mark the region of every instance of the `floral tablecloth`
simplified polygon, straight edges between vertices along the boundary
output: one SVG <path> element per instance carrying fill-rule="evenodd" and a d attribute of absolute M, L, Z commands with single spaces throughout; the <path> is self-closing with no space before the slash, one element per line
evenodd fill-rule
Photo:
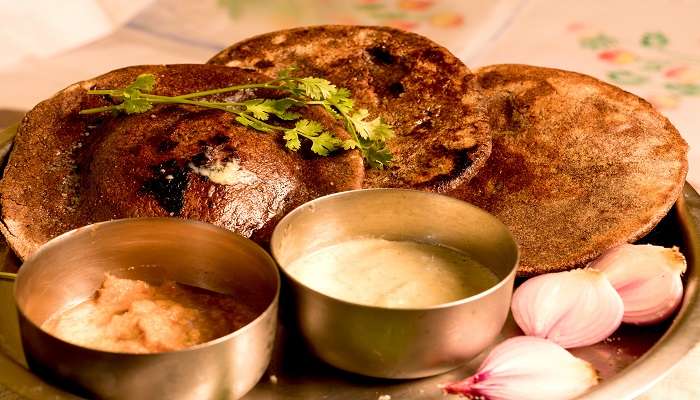
<path fill-rule="evenodd" d="M 0 3 L 4 26 L 0 33 L 0 52 L 10 55 L 0 62 L 0 111 L 29 109 L 39 101 L 71 83 L 127 64 L 200 63 L 231 43 L 255 34 L 294 26 L 325 23 L 389 25 L 422 33 L 449 48 L 472 68 L 494 63 L 522 63 L 563 68 L 590 74 L 644 97 L 669 117 L 690 144 L 690 168 L 688 179 L 696 188 L 700 187 L 700 10 L 700 0 L 613 1 L 535 0 L 452 1 L 426 0 L 277 0 L 252 1 L 230 0 L 75 0 L 68 2 L 37 1 Z M 642 398 L 647 399 L 700 399 L 700 350 L 695 349 L 677 369 Z"/>

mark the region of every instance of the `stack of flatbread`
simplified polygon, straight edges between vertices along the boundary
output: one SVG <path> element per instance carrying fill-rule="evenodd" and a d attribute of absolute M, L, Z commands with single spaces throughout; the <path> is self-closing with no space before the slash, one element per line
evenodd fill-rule
<path fill-rule="evenodd" d="M 579 267 L 614 245 L 637 240 L 650 231 L 670 209 L 681 192 L 687 170 L 687 145 L 674 127 L 647 102 L 616 87 L 578 73 L 523 65 L 494 65 L 472 72 L 446 49 L 421 36 L 386 27 L 322 26 L 273 32 L 239 42 L 217 54 L 205 65 L 130 66 L 71 86 L 36 106 L 23 120 L 0 185 L 1 231 L 22 259 L 59 233 L 93 222 L 123 217 L 166 216 L 198 219 L 231 229 L 265 245 L 276 222 L 294 207 L 327 193 L 362 188 L 395 187 L 434 191 L 469 201 L 496 215 L 512 230 L 522 249 L 521 276 Z M 292 66 L 298 76 L 319 76 L 351 91 L 357 106 L 368 110 L 371 118 L 380 116 L 394 127 L 396 135 L 386 144 L 395 157 L 390 168 L 370 169 L 356 150 L 342 151 L 325 158 L 285 149 L 282 138 L 243 127 L 227 112 L 161 104 L 144 114 L 79 116 L 79 110 L 109 104 L 107 99 L 88 95 L 86 90 L 123 87 L 145 72 L 156 75 L 155 94 L 173 95 L 239 84 L 261 82 Z M 235 166 L 239 181 L 223 185 L 195 171 L 223 161 Z M 342 138 L 348 133 L 320 107 L 308 107 L 302 111 Z"/>

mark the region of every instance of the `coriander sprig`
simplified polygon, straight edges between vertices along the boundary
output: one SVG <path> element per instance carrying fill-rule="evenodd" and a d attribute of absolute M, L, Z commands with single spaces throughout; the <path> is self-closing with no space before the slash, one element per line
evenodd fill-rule
<path fill-rule="evenodd" d="M 344 88 L 338 88 L 327 80 L 315 77 L 300 78 L 292 76 L 294 69 L 290 68 L 280 72 L 276 79 L 266 82 L 232 86 L 173 96 L 152 95 L 155 84 L 155 76 L 151 74 L 141 74 L 130 84 L 124 88 L 114 89 L 89 90 L 87 94 L 109 96 L 120 103 L 113 105 L 82 110 L 79 114 L 90 114 L 106 112 L 124 112 L 128 114 L 142 113 L 148 111 L 156 104 L 180 104 L 222 110 L 236 115 L 235 120 L 242 125 L 264 132 L 282 132 L 287 148 L 295 152 L 302 147 L 302 138 L 311 142 L 311 151 L 324 157 L 339 149 L 358 149 L 371 167 L 382 168 L 390 163 L 392 156 L 386 145 L 386 141 L 394 135 L 393 129 L 379 117 L 372 120 L 367 120 L 369 112 L 365 109 L 355 110 L 350 91 Z M 352 138 L 345 140 L 341 140 L 328 131 L 317 121 L 303 119 L 295 109 L 312 105 L 320 105 L 335 118 L 341 121 Z M 222 102 L 203 100 L 204 97 L 249 89 L 271 89 L 287 92 L 287 97 L 274 99 L 264 98 L 257 98 L 240 102 Z M 294 127 L 290 128 L 270 123 L 271 115 L 282 121 L 295 121 Z"/>

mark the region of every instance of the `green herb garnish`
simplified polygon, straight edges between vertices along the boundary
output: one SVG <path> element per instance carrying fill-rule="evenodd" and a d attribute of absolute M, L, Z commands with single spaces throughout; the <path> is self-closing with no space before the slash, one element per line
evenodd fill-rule
<path fill-rule="evenodd" d="M 276 79 L 267 82 L 233 86 L 173 96 L 164 96 L 151 94 L 155 85 L 155 76 L 151 74 L 141 74 L 130 84 L 124 88 L 116 89 L 89 90 L 87 94 L 109 96 L 119 104 L 82 110 L 79 114 L 90 114 L 106 112 L 124 112 L 128 114 L 142 113 L 148 111 L 156 104 L 181 104 L 221 110 L 235 114 L 235 120 L 242 125 L 264 132 L 282 132 L 288 148 L 293 151 L 300 150 L 303 140 L 308 140 L 311 144 L 311 151 L 323 157 L 338 149 L 356 149 L 360 150 L 366 162 L 373 168 L 382 168 L 390 163 L 392 156 L 386 146 L 386 141 L 394 135 L 393 129 L 379 117 L 367 121 L 368 113 L 366 109 L 355 110 L 350 91 L 344 88 L 338 88 L 327 80 L 315 77 L 300 78 L 292 76 L 293 67 L 280 72 Z M 320 105 L 335 118 L 342 121 L 351 138 L 346 140 L 341 140 L 328 131 L 317 121 L 302 119 L 295 109 L 312 105 Z M 240 102 L 221 102 L 201 100 L 207 96 L 249 89 L 273 89 L 288 93 L 287 97 L 277 99 L 257 98 Z M 295 121 L 295 125 L 291 128 L 270 123 L 271 116 L 283 121 Z"/>

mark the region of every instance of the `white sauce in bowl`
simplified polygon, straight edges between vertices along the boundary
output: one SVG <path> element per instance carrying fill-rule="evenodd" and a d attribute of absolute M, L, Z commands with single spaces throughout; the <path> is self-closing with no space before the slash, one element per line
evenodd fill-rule
<path fill-rule="evenodd" d="M 290 275 L 305 285 L 326 295 L 346 301 L 360 304 L 393 308 L 414 308 L 427 307 L 459 300 L 482 292 L 495 285 L 499 280 L 493 272 L 463 252 L 443 246 L 409 241 L 393 241 L 375 238 L 351 240 L 317 250 L 294 261 L 286 269 Z"/>

